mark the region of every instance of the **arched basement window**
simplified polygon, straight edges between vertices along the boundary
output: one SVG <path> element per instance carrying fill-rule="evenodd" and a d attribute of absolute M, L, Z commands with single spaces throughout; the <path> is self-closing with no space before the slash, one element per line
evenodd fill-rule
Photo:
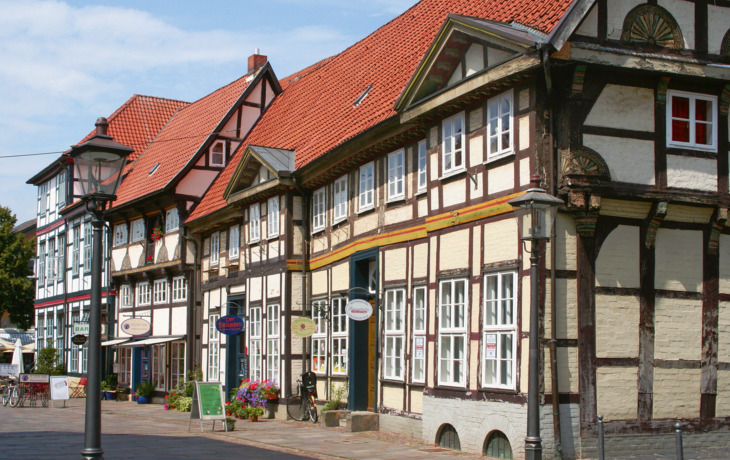
<path fill-rule="evenodd" d="M 502 459 L 513 459 L 512 449 L 509 441 L 506 435 L 499 431 L 493 431 L 486 440 L 483 453 L 487 456 Z"/>
<path fill-rule="evenodd" d="M 438 436 L 437 444 L 441 447 L 450 449 L 455 450 L 461 450 L 459 437 L 458 434 L 453 426 L 449 424 L 447 424 L 442 427 Z"/>

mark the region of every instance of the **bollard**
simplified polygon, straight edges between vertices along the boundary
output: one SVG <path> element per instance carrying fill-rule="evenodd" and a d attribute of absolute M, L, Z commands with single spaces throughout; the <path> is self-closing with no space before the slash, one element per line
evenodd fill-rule
<path fill-rule="evenodd" d="M 676 422 L 674 426 L 675 426 L 676 446 L 676 454 L 677 460 L 683 460 L 683 448 L 682 433 L 681 426 L 680 422 Z"/>
<path fill-rule="evenodd" d="M 604 449 L 604 431 L 603 416 L 598 414 L 598 454 L 599 460 L 605 460 Z"/>

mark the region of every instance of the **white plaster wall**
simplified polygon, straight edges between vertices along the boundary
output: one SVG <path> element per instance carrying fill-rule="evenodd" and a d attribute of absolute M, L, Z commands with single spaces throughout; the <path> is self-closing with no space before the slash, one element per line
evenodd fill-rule
<path fill-rule="evenodd" d="M 655 336 L 654 355 L 655 359 L 674 360 L 700 360 L 702 349 L 702 304 L 700 300 L 655 298 Z"/>
<path fill-rule="evenodd" d="M 668 369 L 654 368 L 653 402 L 653 419 L 694 418 L 699 417 L 700 403 L 700 391 L 701 369 Z"/>
<path fill-rule="evenodd" d="M 558 372 L 558 382 L 559 392 L 564 393 L 577 393 L 579 387 L 578 374 L 578 352 L 577 348 L 566 348 L 557 348 Z M 525 350 L 523 357 L 522 370 L 522 386 L 521 390 L 527 393 L 528 364 L 529 342 L 526 338 L 522 343 Z M 552 391 L 552 381 L 549 377 L 552 373 L 549 350 L 546 349 L 544 354 L 545 384 L 545 392 L 548 393 Z"/>
<path fill-rule="evenodd" d="M 349 269 L 349 263 L 345 262 L 337 265 L 332 266 L 332 291 L 343 291 L 349 289 L 349 280 L 350 276 Z"/>
<path fill-rule="evenodd" d="M 520 175 L 520 186 L 526 185 L 530 183 L 530 175 L 531 177 L 530 168 L 530 158 L 524 158 L 519 161 Z"/>
<path fill-rule="evenodd" d="M 638 370 L 635 368 L 599 368 L 596 370 L 597 402 L 597 413 L 604 416 L 604 421 L 617 420 L 623 420 L 627 419 L 632 420 L 636 419 L 638 402 L 638 380 L 637 376 Z"/>
<path fill-rule="evenodd" d="M 519 110 L 522 111 L 527 110 L 530 106 L 530 92 L 529 88 L 527 88 L 520 91 L 519 90 L 518 98 Z"/>
<path fill-rule="evenodd" d="M 439 209 L 439 196 L 438 189 L 436 188 L 431 188 L 429 192 L 429 197 L 430 207 L 431 211 L 435 211 Z"/>
<path fill-rule="evenodd" d="M 706 191 L 717 191 L 717 161 L 712 159 L 695 158 L 672 155 L 667 155 L 667 185 L 670 187 L 692 189 Z"/>
<path fill-rule="evenodd" d="M 128 246 L 129 256 L 131 268 L 138 268 L 140 259 L 144 250 L 143 244 L 138 243 L 134 243 Z"/>
<path fill-rule="evenodd" d="M 152 335 L 155 336 L 165 336 L 170 335 L 170 329 L 169 325 L 170 315 L 170 309 L 158 309 L 156 310 L 152 310 L 152 322 L 153 326 Z"/>
<path fill-rule="evenodd" d="M 519 118 L 518 123 L 518 130 L 519 136 L 518 143 L 520 151 L 528 149 L 530 146 L 530 137 L 531 133 L 530 128 L 530 116 L 524 116 Z"/>
<path fill-rule="evenodd" d="M 175 192 L 182 195 L 201 196 L 218 174 L 218 171 L 210 170 L 191 170 L 180 182 L 176 188 Z"/>
<path fill-rule="evenodd" d="M 607 237 L 602 246 L 596 262 L 596 285 L 603 287 L 613 287 L 636 288 L 640 287 L 640 274 L 639 251 L 640 247 L 639 236 L 640 231 L 639 227 L 620 225 Z"/>
<path fill-rule="evenodd" d="M 491 263 L 517 259 L 519 254 L 520 247 L 517 234 L 517 224 L 516 219 L 505 219 L 496 222 L 490 223 L 484 225 L 484 263 Z"/>
<path fill-rule="evenodd" d="M 469 139 L 469 157 L 471 166 L 483 163 L 484 161 L 484 151 L 485 143 L 483 135 L 476 135 Z"/>
<path fill-rule="evenodd" d="M 594 5 L 591 9 L 588 14 L 583 20 L 578 28 L 576 32 L 578 35 L 582 35 L 592 37 L 597 37 L 598 23 L 598 8 Z"/>
<path fill-rule="evenodd" d="M 556 217 L 556 236 L 553 241 L 556 246 L 556 253 L 555 268 L 559 270 L 576 270 L 576 229 L 572 217 L 566 214 L 558 213 Z M 547 267 L 553 267 L 552 255 L 550 250 L 546 250 L 545 254 Z"/>
<path fill-rule="evenodd" d="M 487 183 L 488 190 L 487 191 L 488 195 L 514 189 L 515 183 L 514 185 L 515 179 L 514 175 L 515 173 L 513 163 L 507 163 L 507 164 L 494 168 L 488 170 Z"/>
<path fill-rule="evenodd" d="M 442 185 L 443 195 L 443 206 L 448 207 L 456 205 L 460 205 L 466 202 L 466 178 L 446 183 Z"/>
<path fill-rule="evenodd" d="M 172 322 L 172 328 L 169 335 L 185 335 L 187 332 L 187 308 L 183 306 L 181 307 L 177 307 L 171 308 Z"/>
<path fill-rule="evenodd" d="M 720 54 L 722 41 L 730 23 L 730 8 L 711 5 L 708 8 L 708 26 L 709 30 L 708 39 L 708 50 L 710 54 Z"/>
<path fill-rule="evenodd" d="M 281 274 L 275 274 L 271 275 L 268 275 L 266 284 L 267 292 L 267 298 L 275 298 L 281 296 Z"/>
<path fill-rule="evenodd" d="M 666 0 L 659 0 L 658 5 L 666 9 L 673 16 L 680 28 L 683 36 L 685 49 L 695 49 L 695 32 L 695 16 L 694 12 L 695 6 L 693 2 L 688 1 Z"/>
<path fill-rule="evenodd" d="M 384 271 L 383 280 L 386 281 L 403 280 L 407 279 L 406 267 L 407 259 L 407 248 L 397 248 L 383 251 L 384 259 Z"/>
<path fill-rule="evenodd" d="M 612 180 L 619 182 L 624 182 L 648 185 L 654 185 L 655 181 L 654 164 L 654 143 L 650 141 L 584 134 L 583 139 L 584 145 L 598 152 L 606 162 L 609 168 Z"/>
<path fill-rule="evenodd" d="M 420 244 L 413 247 L 413 278 L 421 278 L 427 276 L 428 260 L 428 244 Z"/>
<path fill-rule="evenodd" d="M 730 371 L 726 370 L 717 370 L 717 382 L 716 417 L 726 417 L 730 416 Z"/>
<path fill-rule="evenodd" d="M 120 271 L 121 269 L 124 257 L 126 254 L 126 247 L 122 247 L 124 248 L 113 249 L 111 253 L 112 271 Z"/>
<path fill-rule="evenodd" d="M 608 3 L 607 26 L 608 38 L 619 40 L 621 37 L 623 23 L 626 16 L 630 10 L 637 6 L 646 2 L 642 0 L 614 0 Z"/>
<path fill-rule="evenodd" d="M 258 301 L 262 300 L 263 296 L 262 289 L 262 277 L 251 277 L 249 280 L 249 299 L 247 300 L 254 301 Z"/>
<path fill-rule="evenodd" d="M 730 362 L 730 302 L 719 302 L 718 325 L 718 362 Z"/>
<path fill-rule="evenodd" d="M 378 215 L 375 213 L 370 213 L 363 216 L 359 216 L 355 219 L 354 224 L 354 228 L 353 232 L 354 236 L 356 236 L 376 229 L 378 222 Z"/>
<path fill-rule="evenodd" d="M 483 197 L 484 193 L 484 177 L 483 173 L 479 172 L 469 177 L 469 183 L 468 181 L 469 199 L 474 200 Z"/>
<path fill-rule="evenodd" d="M 382 387 L 382 404 L 384 407 L 389 409 L 404 410 L 403 404 L 404 398 L 404 392 L 402 384 L 400 388 L 386 384 Z"/>
<path fill-rule="evenodd" d="M 574 279 L 563 279 L 557 278 L 556 283 L 556 338 L 563 339 L 577 339 L 577 281 Z M 549 300 L 546 304 L 547 311 L 545 315 L 545 326 L 546 336 L 550 337 L 550 332 L 552 325 L 552 319 L 549 311 L 550 305 Z M 546 299 L 550 299 L 552 286 L 549 280 L 546 285 Z"/>
<path fill-rule="evenodd" d="M 635 358 L 639 356 L 639 322 L 640 302 L 638 297 L 629 296 L 595 295 L 596 309 L 596 356 L 602 358 Z"/>
<path fill-rule="evenodd" d="M 653 132 L 655 127 L 654 114 L 654 91 L 650 89 L 619 85 L 607 84 L 604 88 L 585 121 L 585 125 L 649 132 Z"/>
<path fill-rule="evenodd" d="M 413 210 L 412 206 L 403 206 L 388 210 L 384 214 L 384 225 L 390 225 L 399 223 L 413 219 Z"/>
<path fill-rule="evenodd" d="M 445 270 L 467 268 L 469 261 L 468 246 L 469 248 L 469 230 L 461 230 L 448 233 L 441 236 L 439 243 L 439 255 L 440 269 Z"/>
<path fill-rule="evenodd" d="M 702 263 L 703 259 L 702 232 L 696 231 L 665 229 L 660 228 L 657 232 L 655 247 L 656 251 L 655 288 L 665 290 L 675 290 L 693 292 L 702 292 Z"/>
<path fill-rule="evenodd" d="M 328 293 L 327 286 L 327 270 L 318 270 L 311 273 L 312 279 L 312 295 L 319 295 Z"/>

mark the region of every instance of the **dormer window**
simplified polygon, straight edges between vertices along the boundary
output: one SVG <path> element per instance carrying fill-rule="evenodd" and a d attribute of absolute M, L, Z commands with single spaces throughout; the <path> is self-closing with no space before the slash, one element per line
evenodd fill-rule
<path fill-rule="evenodd" d="M 225 166 L 225 145 L 223 141 L 216 141 L 210 149 L 210 153 L 209 164 L 212 167 L 221 167 Z"/>

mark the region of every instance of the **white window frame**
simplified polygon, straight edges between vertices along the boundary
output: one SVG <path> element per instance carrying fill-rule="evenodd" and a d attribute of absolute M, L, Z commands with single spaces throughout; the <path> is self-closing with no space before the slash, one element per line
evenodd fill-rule
<path fill-rule="evenodd" d="M 66 201 L 67 197 L 67 192 L 66 171 L 61 169 L 57 177 L 57 205 L 59 209 L 65 206 Z"/>
<path fill-rule="evenodd" d="M 334 375 L 347 375 L 348 351 L 349 320 L 346 314 L 347 297 L 334 297 L 331 301 L 331 323 L 332 327 L 331 344 L 331 373 Z"/>
<path fill-rule="evenodd" d="M 149 282 L 145 282 L 137 283 L 136 287 L 137 293 L 137 306 L 146 306 L 151 305 L 151 295 Z"/>
<path fill-rule="evenodd" d="M 210 147 L 209 154 L 209 166 L 214 167 L 221 167 L 225 166 L 226 158 L 226 149 L 225 142 L 221 141 L 217 141 Z M 220 161 L 215 161 L 217 156 L 221 155 L 220 156 Z M 220 146 L 220 151 L 217 150 L 218 146 Z"/>
<path fill-rule="evenodd" d="M 277 196 L 268 199 L 267 204 L 267 237 L 270 238 L 278 237 L 280 230 L 280 204 L 279 199 L 281 197 Z"/>
<path fill-rule="evenodd" d="M 80 225 L 73 225 L 72 234 L 73 239 L 72 244 L 72 275 L 77 276 L 80 270 Z"/>
<path fill-rule="evenodd" d="M 114 230 L 114 246 L 120 246 L 124 245 L 128 243 L 128 227 L 127 222 L 115 225 Z"/>
<path fill-rule="evenodd" d="M 465 387 L 468 368 L 467 356 L 468 292 L 469 286 L 468 279 L 458 279 L 442 280 L 439 284 L 439 294 L 438 363 L 438 385 Z M 463 297 L 460 303 L 455 295 L 460 286 Z M 460 342 L 460 353 L 455 352 Z M 455 372 L 458 364 L 460 373 Z M 445 297 L 447 290 L 450 295 Z"/>
<path fill-rule="evenodd" d="M 486 140 L 487 162 L 493 161 L 514 154 L 514 101 L 513 90 L 508 91 L 488 100 L 487 105 L 487 110 L 486 127 L 487 131 Z M 504 103 L 507 102 L 508 107 L 505 111 Z M 505 127 L 505 119 L 509 125 Z M 507 141 L 505 146 L 505 136 Z"/>
<path fill-rule="evenodd" d="M 65 278 L 66 266 L 65 267 L 66 246 L 66 242 L 65 233 L 57 236 L 58 243 L 57 248 L 58 254 L 56 258 L 57 270 L 57 279 L 62 282 Z"/>
<path fill-rule="evenodd" d="M 337 179 L 333 184 L 333 220 L 335 224 L 346 219 L 348 215 L 348 176 L 346 175 Z"/>
<path fill-rule="evenodd" d="M 312 319 L 315 323 L 316 327 L 315 332 L 312 336 L 311 371 L 319 374 L 327 374 L 327 327 L 325 319 L 325 313 L 327 309 L 327 300 L 317 300 L 312 303 Z"/>
<path fill-rule="evenodd" d="M 484 291 L 482 349 L 482 387 L 491 388 L 516 389 L 516 373 L 517 331 L 516 327 L 517 309 L 517 271 L 505 271 L 485 274 L 484 279 Z M 490 369 L 494 370 L 492 376 L 487 375 Z M 511 343 L 507 342 L 511 336 Z"/>
<path fill-rule="evenodd" d="M 92 228 L 91 221 L 84 221 L 84 234 L 83 257 L 83 261 L 84 273 L 91 273 L 92 246 Z"/>
<path fill-rule="evenodd" d="M 180 276 L 172 278 L 172 302 L 176 302 L 187 301 L 187 280 L 185 276 Z"/>
<path fill-rule="evenodd" d="M 313 192 L 312 199 L 312 233 L 324 230 L 326 223 L 326 188 L 323 187 Z"/>
<path fill-rule="evenodd" d="M 250 332 L 249 367 L 249 375 L 252 380 L 258 379 L 262 379 L 262 314 L 262 307 L 259 306 L 250 308 L 249 316 Z"/>
<path fill-rule="evenodd" d="M 418 142 L 417 151 L 417 191 L 422 192 L 426 191 L 428 182 L 427 177 L 427 148 L 426 140 L 424 139 Z"/>
<path fill-rule="evenodd" d="M 384 358 L 384 378 L 391 380 L 397 380 L 402 381 L 404 378 L 405 328 L 405 313 L 406 293 L 405 289 L 390 289 L 385 291 L 385 296 L 384 315 L 383 319 L 384 325 L 384 348 L 383 352 Z"/>
<path fill-rule="evenodd" d="M 185 342 L 175 342 L 170 344 L 170 388 L 174 388 L 177 387 L 178 383 L 184 381 L 186 373 L 185 362 Z"/>
<path fill-rule="evenodd" d="M 156 383 L 155 390 L 165 390 L 166 362 L 166 344 L 162 343 L 163 344 L 154 344 L 150 345 L 150 353 L 149 357 L 150 365 L 150 378 L 152 382 Z"/>
<path fill-rule="evenodd" d="M 129 284 L 123 284 L 120 289 L 120 308 L 132 308 L 133 304 L 132 299 L 132 286 Z"/>
<path fill-rule="evenodd" d="M 442 176 L 448 176 L 465 170 L 465 113 L 461 112 L 443 120 L 442 125 Z M 456 129 L 458 124 L 461 130 Z"/>
<path fill-rule="evenodd" d="M 250 206 L 249 211 L 249 243 L 254 243 L 260 241 L 261 233 L 260 205 L 257 203 Z"/>
<path fill-rule="evenodd" d="M 718 137 L 719 123 L 717 97 L 710 95 L 674 90 L 667 90 L 666 124 L 667 126 L 666 141 L 667 147 L 682 148 L 712 152 L 718 152 Z M 676 118 L 672 116 L 673 109 L 674 97 L 689 98 L 689 103 L 690 111 L 687 119 L 676 119 L 686 121 L 689 125 L 690 135 L 689 142 L 673 141 L 672 136 L 673 121 Z M 712 120 L 704 121 L 697 120 L 696 111 L 696 101 L 705 101 L 711 103 Z M 710 136 L 711 144 L 698 144 L 696 140 L 697 125 L 704 124 L 709 125 L 713 135 Z"/>
<path fill-rule="evenodd" d="M 387 201 L 390 202 L 403 199 L 405 196 L 405 153 L 404 149 L 399 149 L 387 155 Z"/>
<path fill-rule="evenodd" d="M 220 251 L 220 232 L 214 232 L 210 238 L 210 265 L 213 266 L 218 265 L 219 261 Z"/>
<path fill-rule="evenodd" d="M 47 241 L 47 250 L 48 254 L 47 263 L 47 279 L 50 284 L 53 284 L 57 277 L 57 265 L 56 246 L 56 242 L 54 238 L 50 237 Z"/>
<path fill-rule="evenodd" d="M 145 228 L 144 219 L 140 218 L 135 220 L 131 222 L 132 234 L 131 242 L 135 242 L 145 240 Z"/>
<path fill-rule="evenodd" d="M 220 365 L 219 361 L 220 357 L 220 333 L 216 327 L 216 321 L 220 318 L 220 314 L 210 314 L 208 318 L 208 374 L 207 372 L 208 381 L 218 381 L 220 377 Z"/>
<path fill-rule="evenodd" d="M 233 225 L 229 230 L 229 235 L 228 242 L 229 246 L 228 253 L 228 259 L 234 260 L 239 258 L 240 244 L 240 225 Z"/>
<path fill-rule="evenodd" d="M 425 383 L 425 357 L 427 352 L 426 347 L 426 330 L 428 293 L 426 286 L 418 286 L 413 289 L 413 297 L 412 301 L 413 309 L 413 339 L 411 356 L 412 368 L 412 374 L 411 378 L 414 383 Z M 418 348 L 419 344 L 421 349 L 419 356 Z"/>
<path fill-rule="evenodd" d="M 167 279 L 160 279 L 158 280 L 154 280 L 153 289 L 153 301 L 155 305 L 164 303 L 168 303 L 168 284 Z"/>
<path fill-rule="evenodd" d="M 179 229 L 179 213 L 177 208 L 171 208 L 166 211 L 165 222 L 165 232 L 171 232 Z"/>
<path fill-rule="evenodd" d="M 45 286 L 46 280 L 46 267 L 47 255 L 46 242 L 45 241 L 38 243 L 38 260 L 39 258 L 38 265 L 37 273 L 38 279 L 38 287 Z"/>
<path fill-rule="evenodd" d="M 375 167 L 374 162 L 371 162 L 364 165 L 359 168 L 359 184 L 358 207 L 358 211 L 361 212 L 375 208 L 374 207 L 374 203 Z"/>
<path fill-rule="evenodd" d="M 281 310 L 279 304 L 271 304 L 266 306 L 267 314 L 266 323 L 267 327 L 266 334 L 266 378 L 280 383 L 280 314 Z"/>

